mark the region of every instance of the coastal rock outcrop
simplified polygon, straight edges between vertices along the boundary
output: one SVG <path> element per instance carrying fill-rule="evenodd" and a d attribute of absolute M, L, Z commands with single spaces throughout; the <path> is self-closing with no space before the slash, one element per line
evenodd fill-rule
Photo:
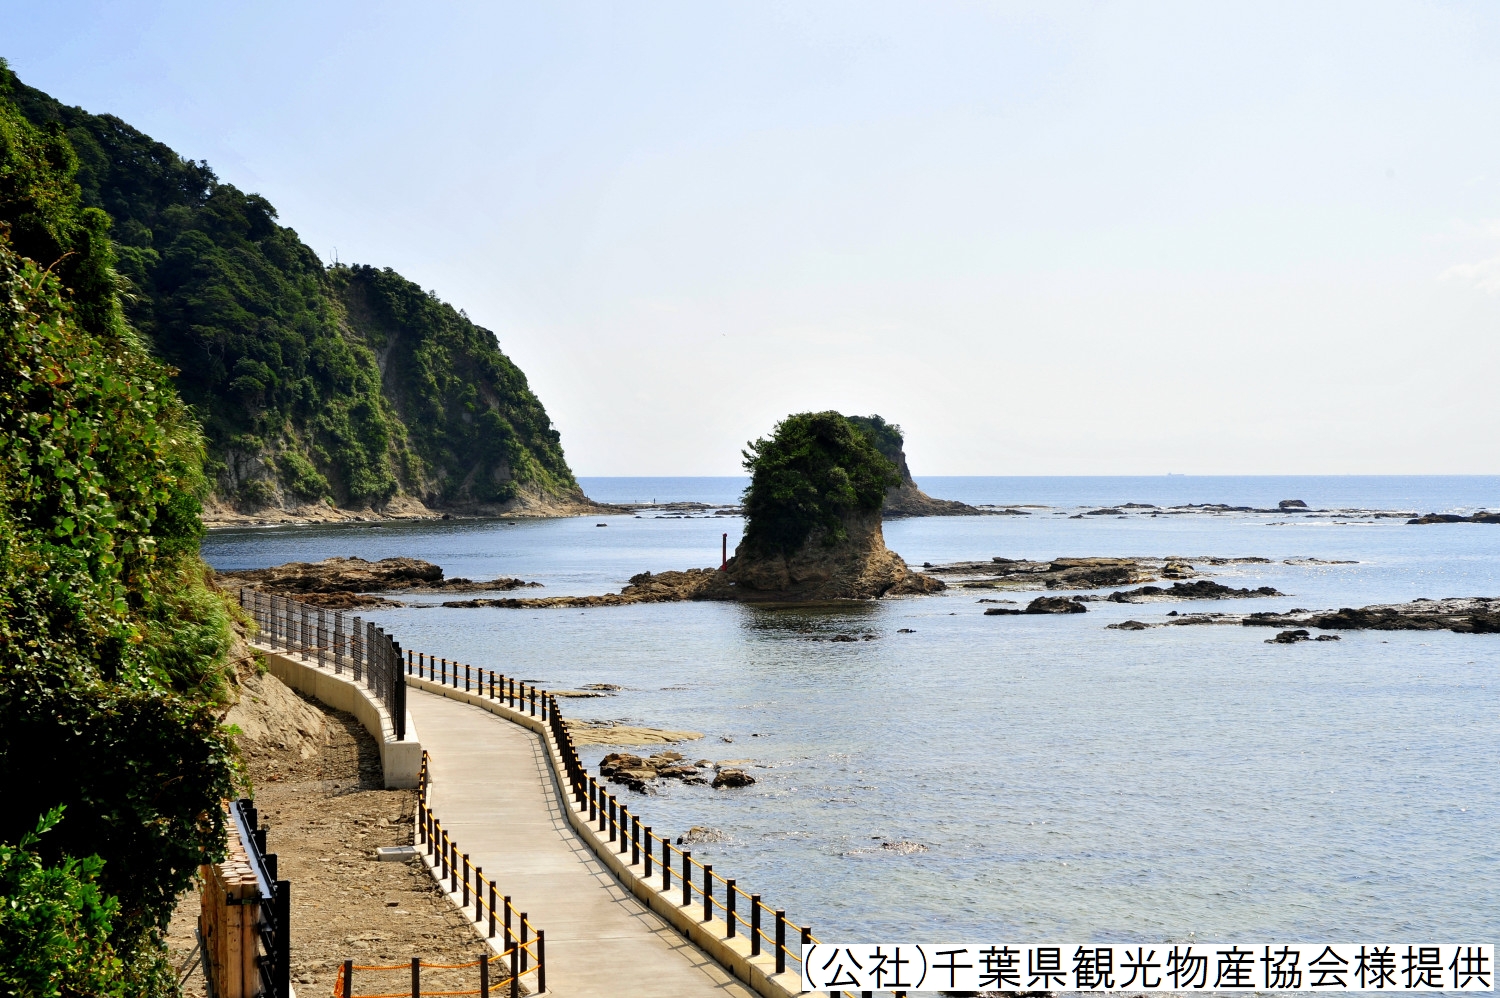
<path fill-rule="evenodd" d="M 1329 630 L 1448 630 L 1460 633 L 1500 633 L 1500 600 L 1486 597 L 1436 599 L 1420 599 L 1404 604 L 1378 605 L 1318 612 L 1297 610 L 1280 613 L 1256 613 L 1246 616 L 1242 622 L 1245 626 L 1269 626 L 1289 628 L 1311 628 Z"/>
<path fill-rule="evenodd" d="M 644 757 L 630 753 L 610 753 L 601 760 L 599 771 L 602 776 L 612 782 L 624 785 L 635 792 L 650 793 L 650 783 L 658 779 L 675 779 L 687 784 L 702 785 L 710 783 L 705 770 L 716 770 L 710 785 L 716 789 L 741 787 L 755 784 L 755 779 L 740 768 L 726 765 L 717 765 L 704 758 L 691 763 L 679 752 L 667 750 Z"/>
<path fill-rule="evenodd" d="M 1408 525 L 1434 524 L 1441 523 L 1500 523 L 1500 512 L 1493 512 L 1481 511 L 1469 516 L 1432 513 L 1407 520 Z"/>
<path fill-rule="evenodd" d="M 367 595 L 373 593 L 410 592 L 459 592 L 507 590 L 541 585 L 514 578 L 500 578 L 481 583 L 462 578 L 446 579 L 440 566 L 415 558 L 394 557 L 372 562 L 356 557 L 333 557 L 317 562 L 294 562 L 268 568 L 219 572 L 218 578 L 230 584 L 293 597 L 307 603 L 332 609 L 348 609 L 394 605 L 391 601 Z"/>
<path fill-rule="evenodd" d="M 1238 598 L 1275 597 L 1284 595 L 1272 587 L 1264 586 L 1254 589 L 1243 588 L 1237 589 L 1207 580 L 1200 580 L 1190 583 L 1176 583 L 1165 589 L 1155 586 L 1145 586 L 1134 590 L 1118 591 L 1108 597 L 1109 601 L 1120 603 L 1138 603 L 1159 601 L 1227 599 Z"/>
<path fill-rule="evenodd" d="M 743 543 L 724 571 L 716 574 L 695 598 L 752 602 L 818 602 L 834 600 L 867 600 L 890 596 L 932 593 L 947 588 L 943 581 L 912 571 L 900 556 L 889 550 L 884 543 L 880 512 L 851 514 L 844 519 L 845 539 L 835 544 L 825 544 L 823 533 L 815 531 L 799 548 L 789 554 L 778 552 L 748 553 Z"/>
<path fill-rule="evenodd" d="M 849 423 L 866 434 L 881 454 L 896 467 L 901 479 L 886 492 L 882 507 L 883 516 L 890 518 L 934 516 L 988 515 L 995 511 L 985 510 L 957 501 L 936 499 L 922 491 L 915 482 L 909 469 L 904 451 L 904 436 L 899 426 L 886 422 L 880 415 L 846 417 Z M 1021 512 L 1016 510 L 1004 510 L 1005 514 Z"/>

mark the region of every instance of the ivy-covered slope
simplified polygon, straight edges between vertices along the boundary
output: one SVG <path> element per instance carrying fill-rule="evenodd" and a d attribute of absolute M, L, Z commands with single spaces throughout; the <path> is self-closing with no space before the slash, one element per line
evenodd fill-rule
<path fill-rule="evenodd" d="M 432 507 L 473 506 L 562 510 L 584 504 L 545 409 L 489 331 L 387 268 L 324 266 L 264 198 L 220 181 L 206 163 L 190 161 L 111 115 L 94 115 L 15 81 L 11 95 L 29 120 L 43 128 L 58 125 L 76 153 L 83 204 L 111 215 L 119 271 L 133 285 L 126 316 L 162 360 L 178 369 L 177 388 L 203 424 L 207 445 L 206 469 L 218 503 L 245 511 L 329 504 L 347 508 L 400 508 L 417 499 Z"/>

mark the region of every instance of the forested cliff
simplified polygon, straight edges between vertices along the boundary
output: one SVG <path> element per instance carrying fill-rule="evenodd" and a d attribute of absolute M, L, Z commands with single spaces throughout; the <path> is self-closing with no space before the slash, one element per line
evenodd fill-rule
<path fill-rule="evenodd" d="M 504 355 L 492 333 L 388 268 L 323 264 L 264 198 L 220 181 L 206 163 L 187 160 L 119 119 L 67 106 L 11 77 L 10 97 L 35 126 L 60 130 L 77 157 L 82 204 L 109 213 L 118 273 L 130 282 L 125 316 L 160 359 L 178 370 L 177 388 L 205 428 L 210 517 L 316 511 L 333 508 L 392 511 L 455 508 L 487 512 L 581 512 L 590 509 L 564 459 L 558 433 L 520 370 Z"/>

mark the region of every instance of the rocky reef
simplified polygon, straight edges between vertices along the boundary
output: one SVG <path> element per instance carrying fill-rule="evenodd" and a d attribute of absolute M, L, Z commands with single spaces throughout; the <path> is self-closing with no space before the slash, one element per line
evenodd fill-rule
<path fill-rule="evenodd" d="M 1241 622 L 1246 626 L 1263 626 L 1333 630 L 1414 630 L 1421 631 L 1446 630 L 1462 633 L 1500 633 L 1500 600 L 1486 597 L 1422 599 L 1400 604 L 1377 605 L 1318 612 L 1294 610 L 1283 613 L 1255 613 L 1247 615 Z"/>
<path fill-rule="evenodd" d="M 462 592 L 508 590 L 525 587 L 536 587 L 540 584 L 509 577 L 477 582 L 462 578 L 446 579 L 440 566 L 419 559 L 395 557 L 372 562 L 356 557 L 335 557 L 316 562 L 294 562 L 263 569 L 218 572 L 218 579 L 233 586 L 245 586 L 266 592 L 293 597 L 307 603 L 332 609 L 349 609 L 396 605 L 401 604 L 368 594 L 398 592 Z"/>
<path fill-rule="evenodd" d="M 1449 523 L 1500 523 L 1500 512 L 1490 512 L 1482 511 L 1468 516 L 1432 513 L 1407 520 L 1408 525 L 1415 525 Z"/>
<path fill-rule="evenodd" d="M 687 784 L 710 785 L 716 789 L 743 787 L 754 784 L 756 779 L 738 766 L 723 763 L 715 764 L 704 758 L 690 763 L 680 752 L 667 750 L 644 757 L 630 753 L 610 753 L 602 759 L 599 769 L 601 776 L 614 783 L 621 784 L 638 793 L 648 793 L 653 782 L 659 779 L 675 779 Z M 706 770 L 714 770 L 711 779 Z"/>

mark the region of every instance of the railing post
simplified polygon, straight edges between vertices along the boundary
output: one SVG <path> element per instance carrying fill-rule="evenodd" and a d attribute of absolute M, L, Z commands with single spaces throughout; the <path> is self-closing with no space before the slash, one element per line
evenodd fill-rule
<path fill-rule="evenodd" d="M 631 851 L 632 856 L 631 861 L 632 866 L 637 865 L 640 861 L 640 820 L 638 816 L 632 816 Z"/>
<path fill-rule="evenodd" d="M 480 993 L 481 998 L 488 998 L 489 992 L 489 965 L 490 953 L 482 953 L 479 959 Z"/>
<path fill-rule="evenodd" d="M 535 717 L 537 713 L 537 692 L 535 686 L 532 686 L 530 693 L 530 716 Z"/>
<path fill-rule="evenodd" d="M 519 965 L 520 951 L 520 947 L 512 943 L 511 946 L 511 985 L 510 992 L 511 998 L 519 998 L 519 981 L 520 969 Z"/>
<path fill-rule="evenodd" d="M 343 998 L 353 998 L 354 991 L 352 981 L 352 975 L 353 965 L 352 960 L 345 960 L 343 964 Z"/>
<path fill-rule="evenodd" d="M 785 939 L 786 918 L 784 910 L 778 909 L 775 913 L 776 922 L 775 927 L 776 949 L 775 956 L 776 974 L 785 973 L 786 958 Z"/>
<path fill-rule="evenodd" d="M 528 941 L 528 932 L 529 926 L 527 913 L 523 911 L 519 917 L 519 933 L 521 948 L 521 969 L 523 973 L 528 969 L 529 963 L 529 952 L 525 947 Z"/>
<path fill-rule="evenodd" d="M 503 904 L 505 939 L 507 945 L 510 945 L 514 938 L 512 927 L 512 901 L 511 896 L 505 896 Z"/>
<path fill-rule="evenodd" d="M 411 960 L 411 988 L 412 998 L 420 998 L 420 968 L 421 962 L 420 957 L 413 957 Z"/>
<path fill-rule="evenodd" d="M 703 888 L 704 914 L 703 921 L 707 923 L 711 922 L 713 917 L 712 906 L 712 864 L 705 864 L 703 868 L 703 875 L 704 879 Z"/>
<path fill-rule="evenodd" d="M 589 820 L 591 824 L 597 819 L 594 787 L 594 783 L 591 778 L 588 790 Z"/>
<path fill-rule="evenodd" d="M 538 993 L 546 992 L 545 965 L 544 930 L 538 929 L 537 934 L 537 973 Z"/>
<path fill-rule="evenodd" d="M 470 678 L 471 668 L 468 664 L 464 664 L 464 692 L 470 692 Z"/>
<path fill-rule="evenodd" d="M 622 804 L 619 808 L 619 853 L 623 855 L 627 852 L 629 836 L 629 819 L 628 808 Z"/>
<path fill-rule="evenodd" d="M 750 897 L 751 907 L 751 956 L 758 956 L 761 952 L 761 895 L 753 893 Z"/>
<path fill-rule="evenodd" d="M 489 916 L 488 923 L 488 938 L 494 939 L 496 932 L 496 915 L 495 908 L 496 894 L 494 882 L 492 880 L 489 884 L 488 899 Z"/>
<path fill-rule="evenodd" d="M 726 912 L 727 938 L 735 938 L 737 933 L 736 916 L 736 879 L 727 879 L 726 884 Z"/>
<path fill-rule="evenodd" d="M 278 998 L 290 998 L 290 882 L 285 880 L 276 880 L 274 884 L 274 902 L 276 926 L 275 939 L 275 986 L 278 990 Z"/>
<path fill-rule="evenodd" d="M 682 904 L 685 908 L 691 904 L 691 850 L 682 850 Z"/>
<path fill-rule="evenodd" d="M 648 825 L 644 827 L 644 850 L 645 862 L 643 875 L 647 878 L 652 877 L 653 857 L 653 853 L 651 840 L 652 836 L 651 826 Z"/>
<path fill-rule="evenodd" d="M 617 822 L 616 815 L 616 799 L 611 793 L 608 797 L 608 805 L 609 813 L 607 822 L 608 840 L 613 843 L 616 839 Z"/>
<path fill-rule="evenodd" d="M 667 837 L 664 836 L 660 838 L 662 854 L 661 858 L 662 880 L 662 889 L 664 893 L 671 888 L 671 876 L 670 845 Z"/>

